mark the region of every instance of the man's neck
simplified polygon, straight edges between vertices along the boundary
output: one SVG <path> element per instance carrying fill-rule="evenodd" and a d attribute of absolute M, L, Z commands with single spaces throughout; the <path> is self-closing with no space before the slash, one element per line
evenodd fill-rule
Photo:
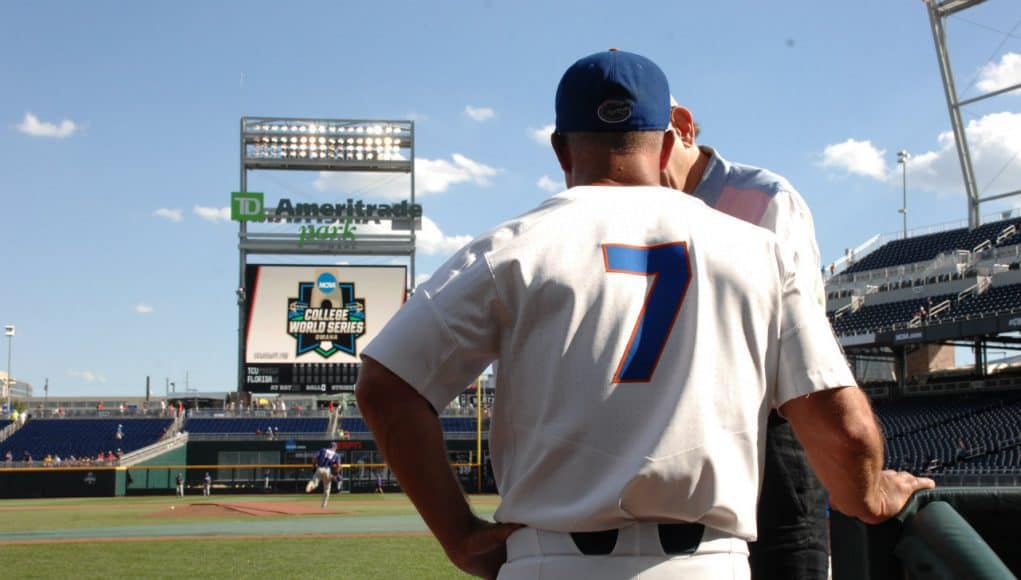
<path fill-rule="evenodd" d="M 689 194 L 693 194 L 702 179 L 710 159 L 709 153 L 700 147 L 697 148 L 698 153 L 686 176 L 682 191 Z"/>
<path fill-rule="evenodd" d="M 640 161 L 628 156 L 613 156 L 607 159 L 582 165 L 576 166 L 571 178 L 571 186 L 581 186 L 585 185 L 596 186 L 656 186 L 660 185 L 658 170 L 654 164 Z"/>

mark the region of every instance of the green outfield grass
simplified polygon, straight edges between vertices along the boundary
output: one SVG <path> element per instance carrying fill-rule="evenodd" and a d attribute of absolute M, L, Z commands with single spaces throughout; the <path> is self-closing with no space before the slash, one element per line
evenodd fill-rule
<path fill-rule="evenodd" d="M 239 496 L 189 497 L 182 501 L 164 497 L 0 501 L 0 574 L 6 578 L 259 578 L 263 580 L 315 577 L 318 573 L 330 578 L 468 578 L 448 562 L 433 536 L 422 533 L 424 527 L 407 498 L 397 493 L 384 496 L 362 494 L 333 497 L 329 506 L 339 512 L 331 515 L 194 517 L 182 515 L 169 518 L 159 516 L 172 505 L 187 509 L 184 504 L 218 501 L 230 502 L 285 501 L 318 506 L 317 496 Z M 490 515 L 499 501 L 492 495 L 472 498 L 479 514 Z M 217 537 L 218 529 L 230 529 L 232 534 L 282 534 L 286 537 L 246 538 Z M 31 535 L 31 539 L 77 538 L 73 543 L 15 543 Z M 313 533 L 352 534 L 345 537 L 301 537 Z M 178 538 L 176 534 L 204 537 Z M 154 540 L 150 535 L 167 535 Z M 132 541 L 118 541 L 119 536 Z"/>
<path fill-rule="evenodd" d="M 471 578 L 452 566 L 447 560 L 437 542 L 430 536 L 415 537 L 310 539 L 234 539 L 168 540 L 124 543 L 90 543 L 0 546 L 0 566 L 6 578 L 37 579 L 69 578 L 82 579 L 132 578 L 205 579 L 250 578 L 264 580 L 287 578 L 422 579 Z"/>

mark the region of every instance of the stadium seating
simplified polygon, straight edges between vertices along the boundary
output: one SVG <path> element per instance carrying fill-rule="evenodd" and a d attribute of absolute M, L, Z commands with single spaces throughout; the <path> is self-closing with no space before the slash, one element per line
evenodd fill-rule
<path fill-rule="evenodd" d="M 990 394 L 950 397 L 930 397 L 876 402 L 875 410 L 886 435 L 886 459 L 888 468 L 902 469 L 926 475 L 978 472 L 988 468 L 1021 470 L 1021 394 L 1015 393 Z"/>
<path fill-rule="evenodd" d="M 474 417 L 440 417 L 443 431 L 449 433 L 476 433 L 476 423 Z M 369 433 L 369 428 L 361 417 L 343 417 L 341 420 L 341 427 L 346 431 L 352 433 Z"/>
<path fill-rule="evenodd" d="M 158 441 L 165 431 L 173 422 L 169 419 L 129 419 L 123 418 L 105 419 L 38 419 L 30 420 L 0 444 L 0 457 L 9 450 L 16 460 L 21 460 L 26 450 L 36 462 L 50 453 L 66 458 L 70 456 L 91 457 L 119 449 L 126 453 L 148 446 Z M 123 425 L 123 439 L 116 438 L 118 424 Z"/>
<path fill-rule="evenodd" d="M 920 306 L 930 307 L 949 300 L 951 305 L 949 309 L 939 314 L 938 318 L 927 320 L 929 324 L 943 320 L 981 316 L 989 316 L 1005 312 L 1021 310 L 1021 284 L 1008 285 L 991 287 L 978 296 L 968 296 L 958 301 L 957 294 L 944 294 L 931 297 L 931 305 L 928 298 L 923 299 L 919 298 L 903 301 L 873 305 L 866 305 L 854 311 L 835 319 L 833 312 L 829 313 L 834 331 L 839 335 L 850 335 L 887 330 L 897 325 L 903 327 L 916 316 Z"/>
<path fill-rule="evenodd" d="M 1013 310 L 1021 307 L 1021 284 L 991 287 L 980 295 L 968 298 L 953 306 L 949 316 L 973 316 L 979 314 L 993 314 Z"/>
<path fill-rule="evenodd" d="M 892 328 L 896 324 L 905 324 L 914 318 L 918 311 L 920 306 L 928 306 L 928 299 L 917 299 L 874 305 L 867 305 L 832 321 L 833 330 L 839 335 L 858 334 Z M 956 300 L 956 294 L 945 294 L 932 297 L 932 304 L 939 304 L 946 300 Z"/>
<path fill-rule="evenodd" d="M 1003 238 L 997 243 L 997 237 L 1012 226 L 1021 230 L 1021 218 L 1014 218 L 985 224 L 973 230 L 962 228 L 926 235 L 890 241 L 847 268 L 844 273 L 855 273 L 930 260 L 942 253 L 955 250 L 972 250 L 987 240 L 994 246 L 1005 246 L 1019 243 L 1018 234 Z"/>
<path fill-rule="evenodd" d="M 198 434 L 253 434 L 257 432 L 264 433 L 271 427 L 282 433 L 326 433 L 329 423 L 329 418 L 281 418 L 267 417 L 265 418 L 192 418 L 187 420 L 183 428 L 186 432 Z"/>

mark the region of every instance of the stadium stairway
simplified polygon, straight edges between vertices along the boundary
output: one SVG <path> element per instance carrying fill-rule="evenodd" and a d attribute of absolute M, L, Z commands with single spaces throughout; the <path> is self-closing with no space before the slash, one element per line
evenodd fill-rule
<path fill-rule="evenodd" d="M 141 448 L 126 454 L 120 459 L 120 465 L 125 466 L 132 466 L 145 463 L 170 451 L 186 447 L 188 440 L 188 434 L 179 432 L 169 437 L 165 437 L 149 446 Z"/>

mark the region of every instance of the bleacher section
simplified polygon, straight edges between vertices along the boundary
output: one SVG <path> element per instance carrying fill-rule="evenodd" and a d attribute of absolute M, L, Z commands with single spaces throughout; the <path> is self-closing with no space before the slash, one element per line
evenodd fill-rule
<path fill-rule="evenodd" d="M 34 419 L 27 422 L 0 445 L 0 457 L 10 450 L 15 460 L 21 460 L 27 450 L 36 462 L 49 454 L 55 454 L 65 458 L 72 456 L 81 457 L 90 457 L 120 449 L 126 454 L 157 442 L 173 422 L 169 419 Z M 118 423 L 123 425 L 123 438 L 118 439 L 116 435 Z"/>
<path fill-rule="evenodd" d="M 838 335 L 849 334 L 857 334 L 891 327 L 899 323 L 904 324 L 911 320 L 917 313 L 920 307 L 928 304 L 927 300 L 918 299 L 874 305 L 867 305 L 832 321 L 833 328 Z M 932 297 L 932 304 L 938 304 L 949 299 L 956 299 L 956 294 L 946 294 Z"/>
<path fill-rule="evenodd" d="M 440 417 L 443 431 L 447 433 L 476 433 L 476 421 L 474 417 L 444 417 Z M 343 417 L 341 420 L 341 428 L 350 433 L 369 433 L 369 428 L 361 417 Z"/>
<path fill-rule="evenodd" d="M 982 294 L 964 300 L 959 303 L 953 305 L 948 315 L 955 317 L 1009 311 L 1016 308 L 1021 307 L 1021 284 L 1013 284 L 1004 286 L 992 287 Z"/>
<path fill-rule="evenodd" d="M 269 428 L 273 428 L 281 433 L 324 433 L 328 430 L 329 418 L 278 418 L 268 417 L 266 418 L 189 418 L 182 429 L 191 434 L 246 434 L 265 433 Z"/>
<path fill-rule="evenodd" d="M 929 307 L 950 300 L 950 308 L 940 313 L 935 317 L 925 317 L 922 322 L 927 324 L 958 319 L 975 317 L 979 315 L 990 316 L 1002 313 L 1021 310 L 1021 283 L 991 287 L 981 294 L 967 296 L 959 300 L 956 293 L 938 295 L 927 298 L 918 298 L 902 301 L 871 305 L 867 304 L 855 311 L 836 317 L 833 312 L 828 313 L 835 332 L 839 335 L 851 335 L 890 329 L 896 327 L 903 328 L 913 319 L 922 306 Z"/>
<path fill-rule="evenodd" d="M 876 402 L 875 411 L 886 433 L 886 468 L 908 470 L 919 474 L 936 475 L 947 473 L 978 472 L 987 467 L 1006 468 L 1021 471 L 1021 393 L 1009 392 L 960 397 L 930 397 Z"/>
<path fill-rule="evenodd" d="M 844 273 L 853 273 L 930 260 L 942 253 L 955 250 L 966 250 L 971 251 L 987 240 L 994 247 L 1015 244 L 1019 242 L 1018 234 L 1004 236 L 1000 235 L 1013 226 L 1016 230 L 1021 230 L 1021 217 L 984 224 L 973 230 L 962 228 L 920 236 L 890 241 L 844 270 Z"/>

